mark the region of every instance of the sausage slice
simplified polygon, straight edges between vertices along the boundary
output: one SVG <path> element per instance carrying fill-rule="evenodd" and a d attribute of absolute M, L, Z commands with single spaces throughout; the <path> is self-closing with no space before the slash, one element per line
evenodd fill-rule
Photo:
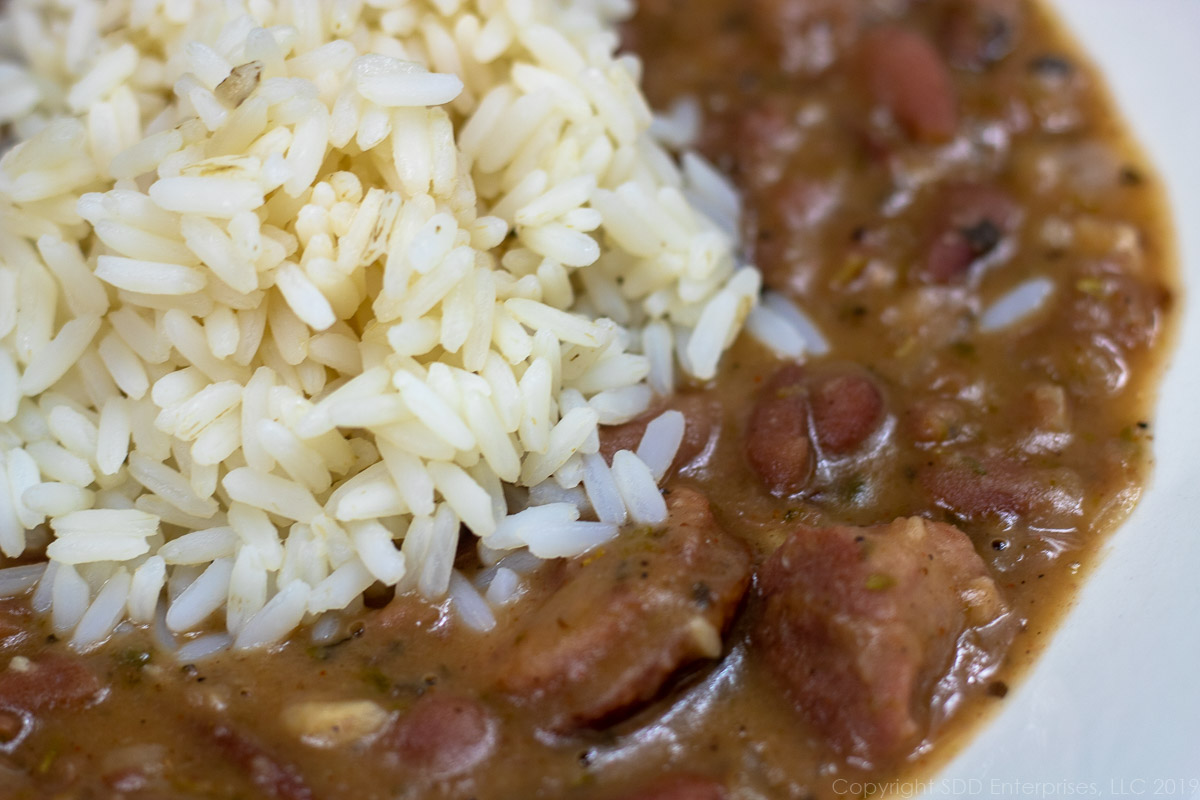
<path fill-rule="evenodd" d="M 929 724 L 928 711 L 937 685 L 946 681 L 938 691 L 962 691 L 996 667 L 992 653 L 1003 653 L 1013 632 L 1008 607 L 966 535 L 949 525 L 912 518 L 874 527 L 798 528 L 764 565 L 758 576 L 762 605 L 752 633 L 759 654 L 788 697 L 824 737 L 833 750 L 861 766 L 879 766 L 899 760 L 916 748 Z M 972 636 L 989 636 L 990 647 L 970 647 Z"/>
<path fill-rule="evenodd" d="M 598 554 L 586 556 L 573 564 L 574 574 L 527 618 L 500 670 L 500 690 L 543 713 L 549 727 L 564 730 L 601 722 L 654 697 L 673 673 L 690 662 L 721 655 L 721 632 L 731 619 L 750 581 L 751 559 L 745 544 L 720 529 L 703 494 L 679 487 L 668 497 L 669 519 L 664 531 L 628 532 Z"/>

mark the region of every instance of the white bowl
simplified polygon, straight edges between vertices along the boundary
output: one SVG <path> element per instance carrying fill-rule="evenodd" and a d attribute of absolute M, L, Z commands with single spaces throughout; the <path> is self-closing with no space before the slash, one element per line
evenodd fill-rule
<path fill-rule="evenodd" d="M 1184 315 L 1154 421 L 1156 466 L 1142 503 L 1108 543 L 1099 566 L 1084 584 L 1075 606 L 1030 674 L 1007 696 L 1004 707 L 945 769 L 921 787 L 895 787 L 902 796 L 921 789 L 930 797 L 1000 797 L 1057 800 L 1078 797 L 1200 798 L 1200 457 L 1200 427 L 1196 413 L 1200 396 L 1200 317 L 1192 307 Z M 1200 284 L 1200 94 L 1195 89 L 1200 73 L 1200 3 L 1195 0 L 1054 0 L 1070 28 L 1106 75 L 1120 107 L 1167 185 L 1178 235 L 1185 287 Z"/>

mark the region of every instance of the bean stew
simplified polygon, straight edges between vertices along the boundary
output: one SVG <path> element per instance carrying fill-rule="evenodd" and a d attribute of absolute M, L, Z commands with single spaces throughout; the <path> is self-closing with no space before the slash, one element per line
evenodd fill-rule
<path fill-rule="evenodd" d="M 1171 238 L 1157 178 L 1128 136 L 1098 74 L 1041 6 L 1022 0 L 641 0 L 623 45 L 644 60 L 644 85 L 656 109 L 699 118 L 699 147 L 742 191 L 745 256 L 763 271 L 767 306 L 779 318 L 808 320 L 807 356 L 786 360 L 747 333 L 732 346 L 716 379 L 659 401 L 687 417 L 686 434 L 665 486 L 670 518 L 664 530 L 634 530 L 578 559 L 550 561 L 527 574 L 527 589 L 488 634 L 466 630 L 442 603 L 369 590 L 364 606 L 315 641 L 306 629 L 271 653 L 228 653 L 181 664 L 155 649 L 153 625 L 82 656 L 71 651 L 21 596 L 0 601 L 0 798 L 167 798 L 696 800 L 836 797 L 849 780 L 878 780 L 932 769 L 997 706 L 1042 647 L 1104 538 L 1135 505 L 1151 467 L 1154 395 L 1178 300 Z M 650 416 L 603 431 L 603 454 L 636 445 Z M 464 544 L 457 565 L 468 576 L 488 568 Z"/>

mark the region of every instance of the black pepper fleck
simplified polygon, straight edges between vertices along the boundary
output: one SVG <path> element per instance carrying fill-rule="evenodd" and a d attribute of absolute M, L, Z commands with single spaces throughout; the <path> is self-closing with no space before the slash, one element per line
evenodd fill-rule
<path fill-rule="evenodd" d="M 1142 185 L 1145 181 L 1145 177 L 1142 172 L 1135 167 L 1126 165 L 1120 171 L 1119 176 L 1119 180 L 1122 185 L 1128 187 L 1137 187 Z"/>

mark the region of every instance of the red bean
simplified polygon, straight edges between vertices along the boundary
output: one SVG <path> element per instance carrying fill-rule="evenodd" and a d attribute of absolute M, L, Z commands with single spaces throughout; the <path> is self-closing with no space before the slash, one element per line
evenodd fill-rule
<path fill-rule="evenodd" d="M 760 392 L 747 425 L 745 449 L 747 460 L 768 490 L 777 495 L 795 494 L 807 486 L 814 468 L 813 437 L 824 456 L 841 456 L 856 450 L 878 429 L 884 417 L 884 398 L 875 380 L 860 371 L 849 371 L 836 367 L 822 367 L 813 373 L 793 363 L 780 369 Z"/>
<path fill-rule="evenodd" d="M 0 708 L 0 751 L 7 751 L 14 747 L 27 732 L 32 723 L 32 719 L 29 714 Z"/>
<path fill-rule="evenodd" d="M 989 516 L 1016 516 L 1041 525 L 1072 528 L 1082 510 L 1082 486 L 1078 474 L 1067 468 L 1049 468 L 1033 466 L 1004 454 L 964 451 L 946 455 L 928 464 L 919 471 L 919 481 L 934 501 L 962 518 L 977 518 Z"/>
<path fill-rule="evenodd" d="M 47 654 L 35 660 L 13 659 L 5 670 L 0 671 L 0 706 L 34 713 L 44 710 L 63 707 L 78 707 L 100 699 L 105 691 L 99 678 L 77 658 L 56 654 Z"/>
<path fill-rule="evenodd" d="M 933 282 L 943 284 L 954 282 L 966 273 L 978 256 L 976 250 L 958 230 L 950 230 L 942 233 L 932 244 L 927 260 L 926 273 Z"/>
<path fill-rule="evenodd" d="M 878 427 L 883 417 L 884 405 L 882 394 L 874 382 L 864 375 L 838 375 L 818 383 L 812 391 L 810 400 L 814 429 L 818 443 L 826 454 L 841 455 L 857 449 Z"/>
<path fill-rule="evenodd" d="M 478 702 L 463 697 L 429 694 L 421 698 L 381 739 L 382 745 L 397 756 L 398 765 L 407 771 L 437 780 L 465 775 L 494 754 L 498 738 L 498 723 L 490 712 Z"/>
<path fill-rule="evenodd" d="M 791 365 L 779 371 L 761 392 L 752 410 L 746 433 L 745 449 L 747 460 L 768 490 L 777 495 L 790 495 L 801 491 L 807 484 L 813 471 L 814 461 L 808 429 L 809 407 L 803 384 L 804 371 L 796 365 Z"/>
<path fill-rule="evenodd" d="M 1021 209 L 1007 193 L 997 187 L 979 184 L 952 184 L 944 190 L 941 198 L 937 224 L 924 269 L 924 276 L 933 283 L 948 284 L 961 280 L 976 261 L 985 257 L 999 246 L 1003 239 L 1018 230 L 1022 215 Z"/>
<path fill-rule="evenodd" d="M 613 454 L 620 450 L 636 451 L 648 424 L 665 411 L 671 409 L 680 411 L 685 416 L 685 433 L 671 468 L 676 471 L 703 466 L 720 431 L 723 411 L 719 401 L 704 393 L 677 394 L 662 405 L 625 424 L 600 427 L 600 451 L 606 461 L 611 462 Z"/>
<path fill-rule="evenodd" d="M 957 103 L 948 67 L 927 38 L 916 32 L 900 26 L 887 26 L 873 30 L 863 38 L 859 49 L 867 85 L 875 101 L 888 109 L 895 120 L 913 139 L 924 142 L 944 141 L 952 137 L 957 129 L 958 119 Z"/>
<path fill-rule="evenodd" d="M 295 766 L 278 758 L 251 737 L 224 723 L 202 727 L 207 737 L 225 757 L 232 764 L 245 774 L 264 795 L 279 800 L 313 800 L 313 792 Z"/>

